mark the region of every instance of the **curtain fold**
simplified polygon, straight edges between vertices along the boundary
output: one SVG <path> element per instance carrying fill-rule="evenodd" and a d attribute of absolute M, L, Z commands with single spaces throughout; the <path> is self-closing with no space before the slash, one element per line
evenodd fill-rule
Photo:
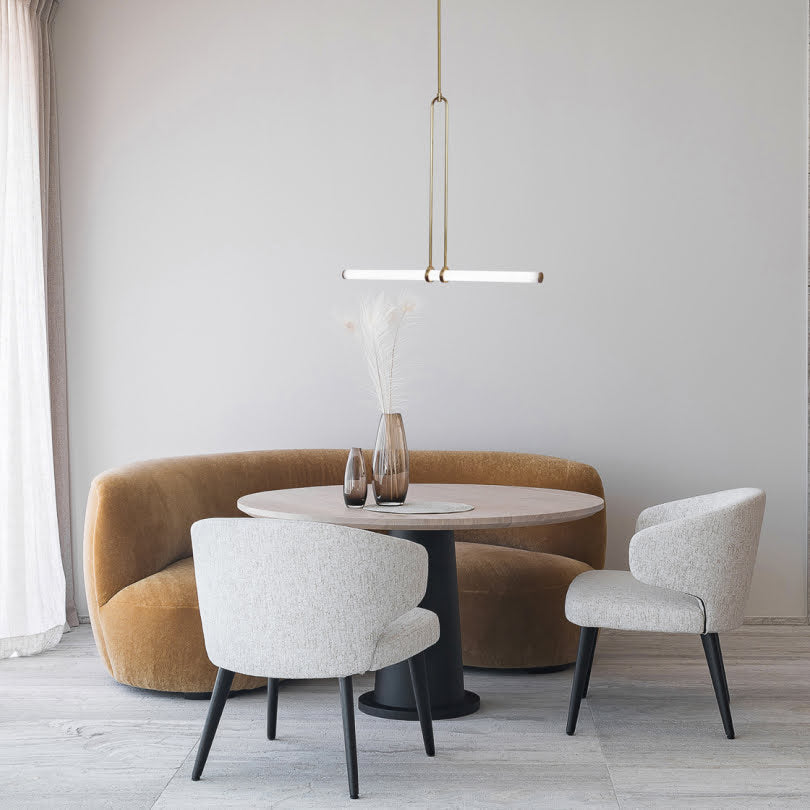
<path fill-rule="evenodd" d="M 64 283 L 62 253 L 61 207 L 56 94 L 56 85 L 53 64 L 52 25 L 61 0 L 39 0 L 37 13 L 41 63 L 40 100 L 40 132 L 45 133 L 40 148 L 41 200 L 43 221 L 47 236 L 43 241 L 48 325 L 49 369 L 52 433 L 57 511 L 62 562 L 66 581 L 66 618 L 69 625 L 74 628 L 79 623 L 75 604 L 69 482 L 68 429 Z"/>
<path fill-rule="evenodd" d="M 75 621 L 67 491 L 67 443 L 65 384 L 64 314 L 59 207 L 57 131 L 51 44 L 51 27 L 58 0 L 0 0 L 0 657 L 35 654 L 59 642 L 67 617 Z"/>

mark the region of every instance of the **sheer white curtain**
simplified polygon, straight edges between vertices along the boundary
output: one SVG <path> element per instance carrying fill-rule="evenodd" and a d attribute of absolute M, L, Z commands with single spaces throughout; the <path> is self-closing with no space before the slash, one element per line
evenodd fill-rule
<path fill-rule="evenodd" d="M 52 343 L 49 348 L 49 304 L 55 306 L 57 320 L 62 316 L 61 300 L 49 301 L 52 271 L 58 271 L 59 281 L 55 288 L 61 297 L 61 257 L 59 249 L 58 192 L 55 169 L 53 86 L 50 47 L 50 25 L 58 0 L 0 0 L 0 658 L 37 653 L 59 642 L 66 621 L 66 580 L 63 568 L 57 500 L 57 470 L 63 475 L 62 419 L 52 419 L 52 375 L 56 369 L 58 395 L 63 389 L 63 336 L 54 332 L 62 326 L 50 318 Z"/>

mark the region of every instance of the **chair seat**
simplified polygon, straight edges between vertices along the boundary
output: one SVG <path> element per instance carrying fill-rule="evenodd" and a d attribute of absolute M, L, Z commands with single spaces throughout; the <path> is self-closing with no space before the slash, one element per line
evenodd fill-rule
<path fill-rule="evenodd" d="M 440 631 L 438 616 L 431 611 L 417 607 L 400 616 L 388 626 L 378 640 L 369 670 L 373 671 L 408 659 L 432 645 L 439 639 Z"/>
<path fill-rule="evenodd" d="M 701 601 L 694 596 L 665 588 L 645 584 L 634 578 L 630 572 L 606 570 L 585 572 L 572 581 L 567 595 L 565 609 L 567 620 L 583 627 L 609 628 L 624 630 L 703 634 L 705 627 L 705 615 Z"/>

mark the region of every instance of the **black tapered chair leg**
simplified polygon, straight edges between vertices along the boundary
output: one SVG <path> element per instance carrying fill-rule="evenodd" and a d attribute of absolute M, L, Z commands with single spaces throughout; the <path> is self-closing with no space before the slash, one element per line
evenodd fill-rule
<path fill-rule="evenodd" d="M 359 795 L 359 788 L 354 706 L 351 676 L 339 678 L 340 692 L 343 722 L 345 752 L 349 786 L 349 794 L 351 799 L 357 799 Z"/>
<path fill-rule="evenodd" d="M 268 678 L 267 707 L 267 738 L 273 741 L 276 737 L 277 710 L 278 704 L 278 697 L 279 679 L 275 678 Z"/>
<path fill-rule="evenodd" d="M 408 660 L 412 685 L 426 753 L 429 757 L 435 756 L 435 749 L 432 720 L 432 713 L 430 701 L 425 653 L 421 652 Z"/>
<path fill-rule="evenodd" d="M 588 666 L 582 696 L 583 699 L 587 697 L 593 662 L 599 632 L 599 628 L 595 628 L 596 631 L 593 636 L 589 653 Z"/>
<path fill-rule="evenodd" d="M 726 702 L 730 705 L 730 695 L 726 673 L 721 648 L 720 649 L 719 635 L 715 633 L 716 634 L 712 634 L 713 638 L 713 644 L 720 664 L 720 668 L 722 676 L 722 683 Z"/>
<path fill-rule="evenodd" d="M 566 732 L 569 736 L 574 734 L 577 722 L 580 706 L 593 656 L 598 628 L 590 627 L 581 627 L 577 660 L 572 686 Z"/>
<path fill-rule="evenodd" d="M 198 781 L 203 771 L 221 716 L 227 698 L 234 678 L 234 672 L 219 667 L 207 714 L 192 773 L 192 781 Z"/>
<path fill-rule="evenodd" d="M 727 738 L 734 739 L 735 735 L 732 720 L 729 701 L 727 684 L 719 641 L 716 633 L 701 634 L 701 639 L 709 668 L 713 686 Z"/>

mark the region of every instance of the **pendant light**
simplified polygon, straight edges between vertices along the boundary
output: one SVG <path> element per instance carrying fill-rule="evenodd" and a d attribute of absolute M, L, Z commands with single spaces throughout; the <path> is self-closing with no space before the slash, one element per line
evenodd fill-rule
<path fill-rule="evenodd" d="M 428 264 L 426 269 L 405 269 L 393 270 L 371 269 L 345 269 L 342 273 L 342 278 L 350 280 L 418 281 L 433 282 L 437 280 L 444 283 L 455 281 L 465 282 L 538 283 L 543 281 L 543 273 L 534 271 L 498 270 L 473 271 L 448 268 L 447 255 L 448 180 L 448 136 L 449 106 L 447 98 L 442 94 L 441 81 L 441 0 L 437 0 L 437 93 L 430 103 L 429 222 Z M 436 108 L 440 104 L 444 105 L 444 154 L 443 201 L 443 266 L 437 271 L 433 265 L 434 172 L 434 157 L 435 149 L 434 128 Z"/>

